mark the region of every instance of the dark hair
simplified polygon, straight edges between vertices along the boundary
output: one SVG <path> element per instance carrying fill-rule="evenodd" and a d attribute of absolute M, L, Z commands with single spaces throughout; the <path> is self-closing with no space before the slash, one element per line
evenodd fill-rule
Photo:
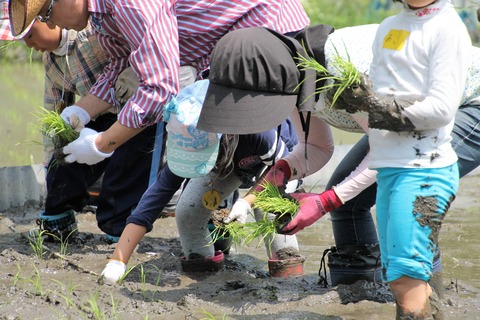
<path fill-rule="evenodd" d="M 215 166 L 212 170 L 216 175 L 218 177 L 222 179 L 229 175 L 235 167 L 233 160 L 234 154 L 238 145 L 239 135 L 235 134 L 223 134 L 220 141 L 219 152 Z"/>
<path fill-rule="evenodd" d="M 402 0 L 393 0 L 393 2 L 398 2 L 402 3 L 404 1 Z"/>

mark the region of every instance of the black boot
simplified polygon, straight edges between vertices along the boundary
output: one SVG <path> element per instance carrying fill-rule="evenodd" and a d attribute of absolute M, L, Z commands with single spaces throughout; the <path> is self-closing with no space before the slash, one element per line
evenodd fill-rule
<path fill-rule="evenodd" d="M 46 216 L 42 212 L 36 222 L 39 227 L 39 232 L 43 232 L 49 241 L 54 242 L 72 241 L 78 234 L 76 217 L 73 210 L 69 210 L 61 214 L 50 216 Z"/>
<path fill-rule="evenodd" d="M 359 280 L 365 280 L 369 282 L 382 282 L 382 277 L 379 244 L 374 245 L 352 245 L 335 247 L 325 250 L 319 272 L 320 281 L 328 285 L 327 281 L 325 263 L 325 255 L 327 255 L 331 286 L 336 286 L 339 284 L 351 284 Z M 322 269 L 324 270 L 322 275 Z"/>

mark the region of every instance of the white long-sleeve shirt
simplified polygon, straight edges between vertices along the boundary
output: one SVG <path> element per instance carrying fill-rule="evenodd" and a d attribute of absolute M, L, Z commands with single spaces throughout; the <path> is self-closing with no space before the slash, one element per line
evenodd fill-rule
<path fill-rule="evenodd" d="M 471 41 L 465 26 L 451 4 L 449 0 L 440 0 L 430 6 L 417 10 L 412 10 L 407 7 L 400 14 L 385 19 L 379 26 L 372 48 L 374 58 L 370 70 L 370 75 L 376 94 L 380 96 L 391 96 L 402 99 L 416 99 L 415 103 L 403 111 L 403 115 L 409 119 L 415 127 L 415 131 L 407 132 L 398 132 L 375 129 L 369 129 L 369 139 L 371 151 L 370 168 L 390 167 L 413 168 L 425 168 L 444 167 L 452 164 L 458 159 L 450 143 L 455 114 L 461 102 L 471 58 Z"/>

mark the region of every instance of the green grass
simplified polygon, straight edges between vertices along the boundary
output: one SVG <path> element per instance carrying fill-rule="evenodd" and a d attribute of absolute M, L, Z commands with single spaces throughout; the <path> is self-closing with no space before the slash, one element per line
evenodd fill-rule
<path fill-rule="evenodd" d="M 37 63 L 13 63 L 0 60 L 0 77 L 1 81 L 0 90 L 2 118 L 0 117 L 0 129 L 2 143 L 0 145 L 0 167 L 9 166 L 29 165 L 33 163 L 42 163 L 43 157 L 42 136 L 34 126 L 35 117 L 32 113 L 38 105 L 43 105 L 43 99 L 44 73 L 43 64 Z"/>
<path fill-rule="evenodd" d="M 388 16 L 400 11 L 401 6 L 392 4 L 390 11 L 382 10 L 374 10 L 373 1 L 369 0 L 348 1 L 346 0 L 328 0 L 324 1 L 312 0 L 302 0 L 301 2 L 307 12 L 312 24 L 319 24 L 319 23 L 331 25 L 335 28 L 339 28 L 364 24 L 374 23 L 378 23 Z M 392 0 L 383 0 L 387 2 Z"/>

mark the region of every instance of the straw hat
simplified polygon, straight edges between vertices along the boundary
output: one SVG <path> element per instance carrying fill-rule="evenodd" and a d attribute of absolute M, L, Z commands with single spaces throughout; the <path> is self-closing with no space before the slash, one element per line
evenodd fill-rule
<path fill-rule="evenodd" d="M 10 0 L 9 4 L 10 26 L 13 36 L 17 36 L 27 29 L 38 15 L 40 12 L 46 1 L 47 0 Z"/>

